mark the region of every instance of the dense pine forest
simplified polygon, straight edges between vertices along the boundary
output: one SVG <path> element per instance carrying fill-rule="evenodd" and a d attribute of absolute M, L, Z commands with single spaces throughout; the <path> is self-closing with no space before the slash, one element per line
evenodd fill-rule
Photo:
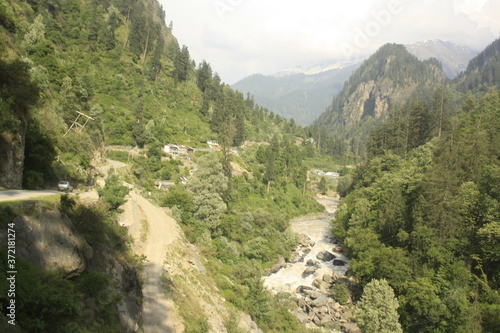
<path fill-rule="evenodd" d="M 387 281 L 394 291 L 399 303 L 399 320 L 404 332 L 496 332 L 500 326 L 499 295 L 499 235 L 500 199 L 498 191 L 499 178 L 500 100 L 493 68 L 498 61 L 497 40 L 476 58 L 472 60 L 467 71 L 455 83 L 437 87 L 425 95 L 415 94 L 402 106 L 394 107 L 382 122 L 371 130 L 366 140 L 366 160 L 339 181 L 338 191 L 343 199 L 333 223 L 333 234 L 339 239 L 352 258 L 352 275 L 358 277 L 363 285 L 380 280 Z M 463 94 L 459 90 L 475 81 L 474 91 Z M 368 322 L 365 326 L 367 332 L 377 331 Z M 482 82 L 481 77 L 491 78 Z"/>
<path fill-rule="evenodd" d="M 122 264 L 129 276 L 140 274 L 144 260 L 133 253 L 130 236 L 118 220 L 129 191 L 124 182 L 171 212 L 180 225 L 187 241 L 199 249 L 207 269 L 201 283 L 208 279 L 231 313 L 246 313 L 265 332 L 309 332 L 289 310 L 297 306 L 289 295 L 274 295 L 264 288 L 261 275 L 280 259 L 288 260 L 299 239 L 290 229 L 290 218 L 324 211 L 315 200 L 318 192 L 331 194 L 334 185 L 307 172 L 315 168 L 329 168 L 342 174 L 335 188 L 342 200 L 333 223 L 333 234 L 350 258 L 349 287 L 342 290 L 357 311 L 357 323 L 363 332 L 497 332 L 500 322 L 500 152 L 499 39 L 477 56 L 454 82 L 446 78 L 437 59 L 420 61 L 398 44 L 385 44 L 351 76 L 325 113 L 311 126 L 303 127 L 256 104 L 252 97 L 229 88 L 206 60 L 196 64 L 191 58 L 188 47 L 177 43 L 174 24 L 168 20 L 168 11 L 155 0 L 0 0 L 0 187 L 38 189 L 54 186 L 60 179 L 70 180 L 80 192 L 96 185 L 100 199 L 90 206 L 75 196 L 63 195 L 54 202 L 28 206 L 21 204 L 0 205 L 1 231 L 21 216 L 38 218 L 49 212 L 68 221 L 93 251 Z M 143 301 L 141 292 L 124 295 L 122 285 L 95 258 L 82 270 L 68 274 L 58 270 L 45 271 L 19 255 L 17 297 L 18 332 L 122 332 L 118 310 L 124 298 L 140 307 Z M 213 332 L 202 308 L 195 301 L 183 277 L 163 276 L 165 295 L 175 300 L 186 332 Z M 0 305 L 7 310 L 6 247 L 1 242 Z M 183 145 L 196 148 L 194 155 L 175 160 L 163 152 L 164 145 Z M 107 158 L 125 163 L 123 171 L 99 175 L 96 169 Z M 224 324 L 226 332 L 243 332 L 231 316 Z M 137 155 L 105 148 L 111 145 L 137 148 Z M 5 331 L 13 328 L 3 314 L 0 325 Z M 171 183 L 167 192 L 157 188 L 158 181 Z M 221 149 L 209 149 L 209 140 L 217 140 Z M 103 187 L 94 182 L 98 177 L 107 179 Z M 380 327 L 372 324 L 387 314 Z"/>

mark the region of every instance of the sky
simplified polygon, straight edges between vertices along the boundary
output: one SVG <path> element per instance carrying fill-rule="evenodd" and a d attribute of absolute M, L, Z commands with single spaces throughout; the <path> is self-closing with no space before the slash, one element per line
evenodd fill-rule
<path fill-rule="evenodd" d="M 232 84 L 249 75 L 258 73 L 270 75 L 294 66 L 332 59 L 346 62 L 349 58 L 368 56 L 385 43 L 411 44 L 418 41 L 439 39 L 470 47 L 479 52 L 500 36 L 500 0 L 494 0 L 209 0 L 160 0 L 166 13 L 166 23 L 173 22 L 173 33 L 180 45 L 186 45 L 193 60 L 198 64 L 205 59 L 225 83 Z"/>

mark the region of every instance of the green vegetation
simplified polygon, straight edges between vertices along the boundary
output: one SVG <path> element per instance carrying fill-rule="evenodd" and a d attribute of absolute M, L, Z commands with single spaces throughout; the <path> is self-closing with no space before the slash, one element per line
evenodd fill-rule
<path fill-rule="evenodd" d="M 115 174 L 111 174 L 106 180 L 105 184 L 103 188 L 98 188 L 98 193 L 101 200 L 108 205 L 109 205 L 110 209 L 115 210 L 120 206 L 126 202 L 125 195 L 129 194 L 128 193 L 130 189 L 125 186 L 121 185 L 121 181 L 119 177 Z"/>
<path fill-rule="evenodd" d="M 270 145 L 255 146 L 240 150 L 239 162 L 249 166 L 249 174 L 245 173 L 240 176 L 225 176 L 223 164 L 224 154 L 204 154 L 195 158 L 200 168 L 191 177 L 186 187 L 179 185 L 172 187 L 162 199 L 162 204 L 171 207 L 175 215 L 179 218 L 190 241 L 198 244 L 209 259 L 207 267 L 225 298 L 239 309 L 251 314 L 253 319 L 267 332 L 303 332 L 304 328 L 288 311 L 291 304 L 284 298 L 273 298 L 263 286 L 261 278 L 264 269 L 269 267 L 281 256 L 288 258 L 297 241 L 295 234 L 291 232 L 288 222 L 289 218 L 324 209 L 314 201 L 306 181 L 306 169 L 301 160 L 306 147 L 293 145 L 290 137 L 281 138 L 275 137 Z"/>
<path fill-rule="evenodd" d="M 386 279 L 399 298 L 401 323 L 405 332 L 467 332 L 478 330 L 493 332 L 500 323 L 498 287 L 500 279 L 499 270 L 497 222 L 500 216 L 500 198 L 497 191 L 499 163 L 500 96 L 495 89 L 480 99 L 467 96 L 461 109 L 446 121 L 454 125 L 432 131 L 432 125 L 425 136 L 407 136 L 412 132 L 392 130 L 408 121 L 403 117 L 390 119 L 378 130 L 372 134 L 371 142 L 385 142 L 379 138 L 390 138 L 390 142 L 369 146 L 370 159 L 353 173 L 349 193 L 341 203 L 334 222 L 334 236 L 341 240 L 351 260 L 352 273 L 366 283 L 372 279 Z M 417 124 L 414 133 L 419 133 Z"/>
<path fill-rule="evenodd" d="M 76 332 L 118 332 L 123 331 L 118 319 L 117 304 L 124 298 L 118 291 L 118 287 L 112 279 L 102 271 L 100 264 L 94 264 L 92 270 L 88 270 L 77 277 L 70 279 L 65 278 L 60 271 L 45 271 L 16 255 L 16 325 L 12 331 L 13 326 L 7 323 L 7 317 L 1 316 L 0 328 L 4 331 L 57 332 L 69 331 Z M 32 211 L 61 209 L 67 213 L 77 230 L 82 233 L 90 244 L 110 253 L 119 258 L 126 258 L 130 261 L 130 254 L 126 243 L 127 239 L 115 220 L 104 205 L 89 207 L 82 205 L 67 195 L 61 195 L 61 206 L 35 203 L 25 204 L 12 204 L 7 207 L 0 207 L 0 229 L 6 232 L 7 226 L 18 215 L 33 215 Z M 5 291 L 9 289 L 6 271 L 0 272 L 1 284 L 0 289 Z M 0 263 L 2 267 L 7 267 L 7 257 L 6 246 L 0 250 Z M 88 304 L 97 304 L 92 309 L 95 317 L 89 325 L 86 312 Z M 5 292 L 0 297 L 0 303 L 4 309 L 8 306 L 9 299 Z"/>
<path fill-rule="evenodd" d="M 364 333 L 402 333 L 403 331 L 399 322 L 398 321 L 398 316 L 397 309 L 399 306 L 397 299 L 395 298 L 393 290 L 385 280 L 373 280 L 367 284 L 360 302 L 358 303 L 357 312 L 357 322 Z"/>
<path fill-rule="evenodd" d="M 411 98 L 418 98 L 426 100 L 438 86 L 446 83 L 446 78 L 441 68 L 441 64 L 435 59 L 421 61 L 407 51 L 403 45 L 393 44 L 386 44 L 380 48 L 355 71 L 345 83 L 344 87 L 334 99 L 331 105 L 308 129 L 314 138 L 320 151 L 334 157 L 343 164 L 356 163 L 366 158 L 365 144 L 371 131 L 379 126 L 382 121 Z"/>
<path fill-rule="evenodd" d="M 104 142 L 109 145 L 161 146 L 168 143 L 204 146 L 207 140 L 219 140 L 225 149 L 232 145 L 240 146 L 247 139 L 256 141 L 269 140 L 273 134 L 283 131 L 294 133 L 302 130 L 293 123 L 261 107 L 220 81 L 218 76 L 205 61 L 197 65 L 191 60 L 187 46 L 180 47 L 164 23 L 165 13 L 157 1 L 135 1 L 115 0 L 103 2 L 75 0 L 52 3 L 38 0 L 23 2 L 5 0 L 0 9 L 0 48 L 6 55 L 0 63 L 2 78 L 0 84 L 0 129 L 2 144 L 0 149 L 20 144 L 26 136 L 25 163 L 23 174 L 23 187 L 37 188 L 60 179 L 68 179 L 76 183 L 92 184 L 93 179 L 89 167 L 94 164 L 95 153 L 103 149 Z M 66 132 L 71 125 L 79 131 Z M 78 120 L 78 125 L 73 124 L 79 113 L 83 113 Z"/>
<path fill-rule="evenodd" d="M 195 65 L 186 46 L 180 46 L 165 22 L 165 12 L 157 0 L 64 0 L 0 1 L 0 156 L 0 171 L 17 169 L 20 178 L 0 172 L 0 185 L 39 188 L 65 178 L 77 185 L 94 185 L 94 167 L 107 145 L 138 146 L 145 154 L 138 156 L 118 151 L 110 152 L 108 157 L 130 164 L 119 176 L 151 194 L 163 206 L 168 206 L 182 225 L 188 240 L 198 245 L 209 262 L 206 268 L 223 296 L 236 308 L 250 314 L 265 332 L 304 332 L 304 328 L 288 310 L 293 306 L 286 295 L 273 296 L 262 286 L 261 273 L 280 257 L 288 258 L 297 241 L 289 226 L 288 219 L 323 209 L 315 201 L 314 185 L 324 194 L 334 186 L 324 178 L 308 180 L 307 171 L 313 168 L 327 168 L 342 173 L 336 189 L 343 199 L 336 216 L 334 234 L 352 259 L 351 270 L 365 288 L 360 304 L 359 325 L 367 332 L 381 330 L 401 331 L 396 318 L 405 332 L 495 332 L 500 325 L 500 225 L 500 136 L 500 98 L 496 90 L 486 91 L 498 81 L 498 40 L 480 55 L 453 85 L 448 85 L 436 60 L 421 62 L 397 45 L 386 45 L 356 71 L 328 110 L 312 127 L 304 128 L 256 104 L 251 96 L 245 96 L 224 84 L 206 61 Z M 111 278 L 97 268 L 69 281 L 56 272 L 44 272 L 19 259 L 19 317 L 28 318 L 20 324 L 25 331 L 120 331 L 115 307 L 121 299 Z M 132 261 L 126 229 L 117 225 L 116 214 L 128 191 L 117 174 L 111 174 L 99 192 L 99 203 L 87 207 L 68 195 L 61 196 L 59 207 L 71 220 L 74 227 L 92 247 L 106 248 L 120 260 Z M 176 296 L 189 332 L 204 332 L 210 328 L 200 309 L 181 294 L 182 281 L 164 281 Z M 164 143 L 207 148 L 207 140 L 219 140 L 220 151 L 195 153 L 189 160 L 170 159 L 161 151 Z M 4 224 L 23 212 L 23 205 L 0 205 L 0 217 Z M 359 294 L 351 295 L 346 284 L 337 284 L 332 291 L 340 302 L 359 301 Z M 86 301 L 99 299 L 94 322 L 89 328 L 81 311 Z M 369 326 L 380 318 L 380 304 L 391 304 L 388 322 L 376 328 Z M 167 193 L 156 189 L 154 180 L 176 182 Z M 231 164 L 238 163 L 246 172 L 233 172 Z M 363 96 L 362 104 L 348 103 Z M 5 309 L 6 298 L 0 294 L 0 302 Z M 178 180 L 190 177 L 186 186 Z M 337 167 L 357 164 L 355 169 Z M 478 92 L 477 96 L 458 93 Z"/>

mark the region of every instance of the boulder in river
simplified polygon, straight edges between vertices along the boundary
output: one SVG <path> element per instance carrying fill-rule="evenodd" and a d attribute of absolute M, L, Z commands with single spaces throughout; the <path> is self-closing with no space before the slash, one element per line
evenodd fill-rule
<path fill-rule="evenodd" d="M 309 290 L 313 290 L 313 288 L 309 286 L 307 286 L 301 285 L 297 287 L 296 292 L 299 293 L 305 293 L 305 291 Z"/>
<path fill-rule="evenodd" d="M 306 263 L 307 266 L 312 267 L 317 267 L 319 268 L 321 266 L 320 263 L 311 259 L 309 259 Z"/>
<path fill-rule="evenodd" d="M 345 266 L 346 264 L 346 262 L 342 260 L 338 259 L 334 259 L 336 260 L 333 260 L 333 265 L 336 266 Z"/>
<path fill-rule="evenodd" d="M 311 302 L 313 307 L 319 307 L 317 308 L 325 306 L 328 304 L 328 297 L 324 295 L 320 295 L 320 296 L 316 298 L 316 299 Z"/>
<path fill-rule="evenodd" d="M 306 277 L 311 275 L 315 273 L 317 269 L 317 267 L 307 267 L 303 272 L 302 274 L 302 278 L 306 278 Z"/>
<path fill-rule="evenodd" d="M 330 261 L 336 258 L 337 257 L 333 254 L 327 251 L 321 251 L 323 252 L 319 252 L 316 256 L 317 259 L 326 262 Z"/>
<path fill-rule="evenodd" d="M 273 265 L 270 269 L 266 270 L 265 275 L 270 275 L 274 273 L 277 273 L 281 268 L 286 267 L 286 263 L 284 258 L 282 257 L 284 256 L 280 256 L 276 264 Z"/>

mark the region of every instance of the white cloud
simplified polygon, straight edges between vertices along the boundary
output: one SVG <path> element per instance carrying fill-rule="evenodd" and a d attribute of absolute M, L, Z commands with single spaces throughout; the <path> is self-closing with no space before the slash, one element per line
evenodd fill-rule
<path fill-rule="evenodd" d="M 409 43 L 425 39 L 443 39 L 481 49 L 500 35 L 500 22 L 495 16 L 500 12 L 500 0 L 429 0 L 416 2 L 411 0 L 271 0 L 189 0 L 177 1 L 161 0 L 166 11 L 167 21 L 174 20 L 174 34 L 181 44 L 187 45 L 193 58 L 198 62 L 204 59 L 211 63 L 213 69 L 219 73 L 224 81 L 232 83 L 254 72 L 273 73 L 288 67 L 322 59 L 347 56 L 340 46 L 349 45 L 361 53 L 370 53 L 386 42 Z"/>

